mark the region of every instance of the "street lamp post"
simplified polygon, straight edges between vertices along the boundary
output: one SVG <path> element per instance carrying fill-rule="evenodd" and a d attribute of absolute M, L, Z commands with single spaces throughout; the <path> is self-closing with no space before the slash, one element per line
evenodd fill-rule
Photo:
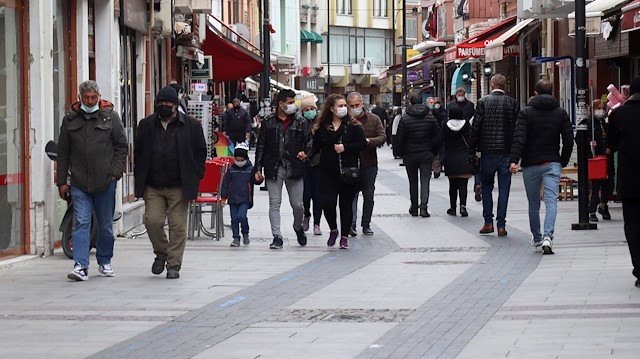
<path fill-rule="evenodd" d="M 402 33 L 402 80 L 401 105 L 403 109 L 403 113 L 406 107 L 407 87 L 407 65 L 406 42 L 406 0 L 402 0 L 402 28 L 403 26 Z"/>
<path fill-rule="evenodd" d="M 270 46 L 271 48 L 270 39 L 270 33 L 269 4 L 269 0 L 262 0 L 263 4 L 262 8 L 263 12 L 262 42 L 263 60 L 263 72 L 261 78 L 261 99 L 260 103 L 261 107 L 260 113 L 263 119 L 270 111 L 271 104 L 270 91 Z"/>
<path fill-rule="evenodd" d="M 588 187 L 587 150 L 588 146 L 587 129 L 587 89 L 588 75 L 586 67 L 586 60 L 587 56 L 585 0 L 575 0 L 575 33 L 576 55 L 575 65 L 576 67 L 576 105 L 577 109 L 576 113 L 577 117 L 576 122 L 576 139 L 578 155 L 578 196 L 579 222 L 572 224 L 572 229 L 576 230 L 597 229 L 597 224 L 589 222 L 588 215 Z"/>

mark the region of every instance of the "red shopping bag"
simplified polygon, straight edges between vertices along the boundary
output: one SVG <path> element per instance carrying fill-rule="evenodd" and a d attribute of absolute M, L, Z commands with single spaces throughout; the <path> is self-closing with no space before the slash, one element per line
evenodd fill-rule
<path fill-rule="evenodd" d="M 608 160 L 607 156 L 596 156 L 588 160 L 588 180 L 606 180 L 608 177 L 607 168 L 608 170 Z"/>

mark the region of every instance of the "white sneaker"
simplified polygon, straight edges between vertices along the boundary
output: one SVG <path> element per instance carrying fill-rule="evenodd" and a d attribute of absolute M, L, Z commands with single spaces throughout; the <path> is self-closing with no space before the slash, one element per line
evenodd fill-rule
<path fill-rule="evenodd" d="M 545 236 L 542 241 L 542 246 L 543 254 L 554 254 L 553 249 L 553 244 L 552 240 L 549 236 Z"/>
<path fill-rule="evenodd" d="M 305 216 L 303 219 L 303 229 L 305 232 L 309 230 L 310 222 L 310 217 Z"/>
<path fill-rule="evenodd" d="M 542 245 L 542 240 L 536 241 L 532 236 L 531 243 L 532 247 L 538 248 L 539 247 Z"/>
<path fill-rule="evenodd" d="M 103 265 L 100 265 L 99 268 L 99 272 L 100 272 L 102 276 L 108 277 L 112 277 L 114 276 L 114 272 L 111 266 L 111 264 L 107 264 Z"/>
<path fill-rule="evenodd" d="M 322 235 L 322 232 L 319 225 L 314 225 L 314 235 Z"/>
<path fill-rule="evenodd" d="M 88 280 L 88 272 L 87 268 L 83 268 L 79 263 L 75 263 L 74 267 L 72 271 L 68 273 L 67 278 L 78 281 L 84 281 Z"/>

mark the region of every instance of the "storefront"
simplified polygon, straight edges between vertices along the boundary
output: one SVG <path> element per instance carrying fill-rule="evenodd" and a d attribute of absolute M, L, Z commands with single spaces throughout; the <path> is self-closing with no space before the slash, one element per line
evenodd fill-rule
<path fill-rule="evenodd" d="M 28 177 L 24 171 L 27 167 L 26 158 L 25 124 L 28 123 L 26 108 L 26 92 L 27 74 L 24 63 L 26 48 L 24 35 L 27 31 L 26 9 L 23 2 L 19 0 L 0 2 L 0 28 L 2 32 L 0 44 L 0 257 L 24 254 L 28 249 L 28 231 L 23 230 L 28 222 L 26 217 L 27 213 L 24 205 L 27 201 L 25 190 L 28 186 Z"/>

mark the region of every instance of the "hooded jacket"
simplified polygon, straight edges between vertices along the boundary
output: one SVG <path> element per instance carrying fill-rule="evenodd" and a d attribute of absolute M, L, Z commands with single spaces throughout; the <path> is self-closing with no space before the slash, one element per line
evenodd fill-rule
<path fill-rule="evenodd" d="M 536 165 L 547 162 L 560 162 L 563 167 L 567 166 L 573 147 L 573 134 L 572 125 L 566 111 L 559 107 L 558 101 L 551 95 L 543 94 L 533 98 L 529 103 L 518 115 L 510 158 L 510 163 L 518 163 L 520 158 L 522 167 Z M 562 140 L 562 152 L 560 155 L 560 136 Z"/>
<path fill-rule="evenodd" d="M 228 168 L 224 176 L 220 192 L 221 198 L 227 200 L 227 203 L 232 204 L 249 204 L 249 208 L 253 207 L 254 188 L 255 180 L 255 174 L 254 167 L 248 158 L 247 163 L 242 167 L 237 166 L 235 162 L 230 166 Z"/>
<path fill-rule="evenodd" d="M 508 155 L 511 148 L 514 128 L 519 110 L 519 106 L 516 100 L 508 96 L 502 90 L 494 90 L 491 93 L 483 97 L 478 101 L 472 125 L 472 129 L 470 139 L 470 154 L 475 155 L 476 151 L 483 152 L 504 154 Z"/>
<path fill-rule="evenodd" d="M 474 166 L 468 162 L 468 148 L 470 128 L 470 124 L 468 120 L 464 119 L 450 119 L 443 124 L 442 129 L 442 137 L 444 141 L 445 154 L 444 161 L 445 173 L 448 177 L 459 175 L 474 174 L 476 170 Z"/>
<path fill-rule="evenodd" d="M 67 184 L 67 172 L 71 171 L 71 185 L 87 193 L 101 192 L 107 189 L 111 183 L 113 177 L 120 179 L 125 169 L 128 147 L 128 143 L 123 126 L 118 115 L 113 109 L 113 104 L 104 100 L 99 101 L 99 110 L 88 115 L 82 110 L 80 102 L 74 103 L 64 118 L 60 130 L 58 142 L 57 173 L 57 186 Z"/>
<path fill-rule="evenodd" d="M 416 104 L 409 107 L 399 123 L 396 138 L 394 145 L 394 155 L 402 156 L 409 155 L 420 155 L 430 157 L 437 153 L 441 143 L 440 130 L 437 121 L 433 115 L 429 113 L 428 106 L 421 104 Z"/>

